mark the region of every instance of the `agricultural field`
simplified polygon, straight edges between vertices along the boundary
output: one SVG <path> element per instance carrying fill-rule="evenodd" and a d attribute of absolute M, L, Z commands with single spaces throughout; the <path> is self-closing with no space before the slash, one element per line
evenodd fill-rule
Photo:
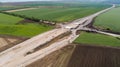
<path fill-rule="evenodd" d="M 62 49 L 56 51 L 43 58 L 38 60 L 31 64 L 25 67 L 39 67 L 39 66 L 43 67 L 47 67 L 49 65 L 52 67 L 119 67 L 120 65 L 119 63 L 120 59 L 120 50 L 118 49 L 107 47 L 99 47 L 87 45 L 87 46 L 84 44 L 71 44 L 67 46 L 62 48 Z"/>
<path fill-rule="evenodd" d="M 5 3 L 0 1 L 0 56 L 1 54 L 0 59 L 4 61 L 0 62 L 0 66 L 11 66 L 15 67 L 16 66 L 37 67 L 120 67 L 120 39 L 119 34 L 114 34 L 116 33 L 120 33 L 120 18 L 119 20 L 120 14 L 120 5 L 117 5 L 116 9 L 112 7 L 116 6 L 109 3 L 109 4 L 105 2 L 100 0 L 100 3 L 96 0 L 93 2 L 94 0 L 87 0 L 78 2 L 78 0 L 75 0 L 75 2 L 71 0 L 67 0 L 55 1 L 35 1 L 31 0 L 31 1 L 24 0 L 23 2 L 19 0 L 15 2 L 5 2 Z M 107 11 L 109 7 L 111 7 L 111 10 L 107 12 Z M 104 14 L 101 14 L 102 10 L 101 12 L 102 9 Z M 78 34 L 79 36 L 80 37 L 76 38 Z M 50 30 L 54 30 L 50 32 L 48 32 Z M 46 33 L 43 35 L 39 34 Z M 7 5 L 12 5 L 8 7 Z M 94 16 L 99 16 L 98 17 L 94 17 Z M 41 35 L 40 36 L 36 36 L 36 35 Z M 86 31 L 86 29 L 88 30 L 90 31 Z M 94 33 L 94 29 L 96 29 L 95 31 Z M 100 30 L 101 32 L 97 32 Z M 100 33 L 102 32 L 106 32 L 104 33 Z"/>
<path fill-rule="evenodd" d="M 18 23 L 23 21 L 25 19 L 21 18 L 20 18 L 8 15 L 0 13 L 0 18 L 1 16 L 0 21 L 0 34 L 3 35 L 11 35 L 18 36 L 27 37 L 31 37 L 39 34 L 49 30 L 53 28 L 54 27 L 46 25 L 42 24 L 30 23 L 29 22 L 26 24 L 18 24 Z"/>
<path fill-rule="evenodd" d="M 0 7 L 0 11 L 7 10 L 11 9 L 12 8 L 6 7 Z"/>
<path fill-rule="evenodd" d="M 120 4 L 117 4 L 116 7 L 120 7 Z"/>
<path fill-rule="evenodd" d="M 15 6 L 17 7 L 13 6 L 0 6 L 0 11 L 4 11 L 17 9 L 26 8 L 28 7 L 22 6 Z"/>
<path fill-rule="evenodd" d="M 106 7 L 110 7 L 112 5 L 109 4 L 99 3 L 85 2 L 38 2 L 36 3 L 26 3 L 22 4 L 22 6 L 33 7 L 45 6 L 49 7 L 50 6 L 54 6 L 52 7 L 57 6 L 71 7 L 101 7 L 99 8 L 104 7 L 102 8 Z"/>
<path fill-rule="evenodd" d="M 120 10 L 120 7 L 116 7 L 118 8 L 115 8 L 103 14 L 102 14 L 95 19 L 94 26 L 101 29 L 108 29 L 114 32 L 119 32 L 120 34 L 120 25 L 119 27 L 120 23 L 120 17 L 119 19 L 120 15 L 120 12 L 119 14 Z"/>
<path fill-rule="evenodd" d="M 57 22 L 67 22 L 75 20 L 86 16 L 90 15 L 99 11 L 108 7 L 109 6 L 99 6 L 101 5 L 93 6 L 89 6 L 91 5 L 86 6 L 82 5 L 78 5 L 72 6 L 73 5 L 68 6 L 62 5 L 64 6 L 47 6 L 39 7 L 39 9 L 29 10 L 22 11 L 12 12 L 19 15 L 23 15 L 27 17 L 33 17 L 38 19 L 50 21 Z M 66 5 L 68 5 L 67 3 Z"/>
<path fill-rule="evenodd" d="M 82 45 L 78 44 L 75 49 L 72 55 L 70 60 L 69 61 L 68 66 L 65 67 L 120 67 L 120 50 L 118 49 L 113 48 L 103 47 L 89 46 Z"/>
<path fill-rule="evenodd" d="M 110 46 L 119 47 L 120 45 L 120 40 L 114 37 L 105 35 L 92 33 L 82 32 L 78 38 L 73 42 L 75 43 L 88 44 L 89 44 L 97 46 Z"/>

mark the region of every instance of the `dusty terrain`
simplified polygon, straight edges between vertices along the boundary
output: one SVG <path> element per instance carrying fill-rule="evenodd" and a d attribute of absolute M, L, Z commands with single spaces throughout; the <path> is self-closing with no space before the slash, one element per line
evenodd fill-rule
<path fill-rule="evenodd" d="M 75 51 L 73 52 L 73 54 L 69 53 L 69 50 L 68 50 L 68 54 L 67 53 L 62 53 L 64 58 L 65 58 L 64 60 L 62 60 L 63 62 L 60 62 L 61 63 L 57 62 L 57 60 L 59 61 L 61 61 L 61 57 L 62 57 L 62 55 L 61 54 L 59 54 L 59 52 L 57 52 L 60 57 L 58 58 L 58 56 L 57 56 L 57 59 L 55 59 L 55 62 L 50 62 L 50 64 L 46 64 L 47 62 L 49 62 L 48 60 L 47 61 L 45 60 L 43 61 L 43 60 L 41 60 L 41 59 L 44 59 L 45 57 L 49 56 L 49 54 L 53 53 L 53 52 L 55 52 L 55 51 L 60 49 L 63 48 L 64 46 L 68 45 L 71 43 L 79 36 L 80 36 L 75 34 L 77 30 L 81 29 L 86 26 L 91 22 L 91 19 L 92 19 L 102 13 L 107 11 L 111 9 L 114 8 L 114 4 L 113 7 L 103 10 L 99 12 L 90 16 L 83 18 L 79 21 L 78 22 L 73 22 L 73 23 L 68 24 L 61 28 L 60 29 L 55 29 L 45 33 L 37 36 L 30 39 L 17 45 L 18 45 L 11 48 L 2 52 L 2 53 L 0 53 L 1 57 L 0 57 L 0 60 L 5 60 L 0 62 L 0 64 L 2 67 L 16 67 L 16 66 L 21 66 L 22 67 L 26 66 L 32 63 L 33 65 L 35 65 L 39 67 L 43 66 L 43 67 L 56 67 L 57 66 L 57 67 L 69 67 L 72 66 L 72 65 L 66 63 L 71 63 L 72 62 L 73 65 L 74 66 L 74 64 L 76 64 L 77 67 L 79 67 L 79 64 L 81 65 L 83 65 L 83 63 L 82 64 L 79 62 L 79 59 L 77 59 L 75 61 L 73 61 L 71 59 L 75 59 L 76 57 L 73 56 L 74 54 L 75 56 L 77 55 L 77 56 L 79 56 L 79 54 L 76 54 L 77 51 L 76 50 L 78 46 L 76 46 Z M 34 49 L 36 49 L 37 47 L 41 46 L 47 43 L 48 42 L 59 36 L 60 35 L 67 32 L 72 31 L 72 34 L 69 37 L 66 37 L 64 39 L 61 39 L 58 41 L 43 49 L 35 52 L 34 52 Z M 86 61 L 86 62 L 89 61 L 89 59 L 87 59 L 87 61 L 86 61 L 86 58 L 91 58 L 91 55 L 90 55 L 90 57 L 88 57 L 89 56 L 89 53 L 86 52 L 80 52 L 80 55 L 84 55 L 84 53 L 87 55 L 88 55 L 87 57 L 86 56 L 84 56 L 85 58 L 82 58 L 85 59 L 81 62 Z M 41 64 L 41 65 L 38 65 L 36 64 L 37 62 L 35 64 L 33 64 L 33 62 L 38 61 L 39 64 Z M 93 64 L 95 63 L 91 61 L 90 63 L 91 66 Z M 66 60 L 66 55 L 65 54 L 67 54 L 68 56 L 67 56 L 68 60 Z M 84 65 L 89 65 L 88 63 L 84 63 Z M 101 53 L 102 57 L 103 55 L 106 56 L 106 55 Z M 53 55 L 52 57 L 56 58 L 56 56 Z M 96 52 L 94 57 L 96 57 Z M 40 63 L 39 62 L 38 59 L 40 59 Z M 65 52 L 65 51 L 62 51 L 63 49 L 60 51 Z M 100 61 L 95 59 L 97 61 L 99 62 Z M 36 67 L 31 65 L 29 66 Z M 88 51 L 86 48 L 84 51 L 86 50 Z M 69 61 L 69 57 L 71 61 Z M 78 64 L 75 63 L 79 62 Z M 80 51 L 83 51 L 83 50 L 80 50 Z M 105 62 L 107 59 L 105 59 Z M 96 47 L 94 49 L 96 49 Z M 70 50 L 72 50 L 71 48 Z M 97 52 L 97 50 L 95 50 Z M 30 54 L 28 54 L 30 52 Z M 92 54 L 91 52 L 90 54 Z M 68 54 L 70 54 L 69 56 Z M 70 57 L 72 55 L 72 57 Z M 104 57 L 102 59 L 104 59 Z M 51 60 L 53 60 L 52 58 Z M 92 60 L 92 59 L 90 59 L 90 60 Z M 115 61 L 117 60 L 115 59 Z M 65 60 L 66 62 L 64 62 Z M 99 63 L 97 65 L 99 65 Z M 98 53 L 99 53 L 99 50 Z M 93 53 L 94 56 L 94 53 Z M 118 64 L 115 64 L 118 65 Z M 72 52 L 70 51 L 70 52 Z M 103 51 L 103 52 L 105 52 Z M 100 57 L 101 58 L 101 56 Z M 49 57 L 48 58 L 49 59 Z M 92 57 L 94 59 L 94 58 Z M 80 59 L 80 60 L 82 60 Z M 42 62 L 44 62 L 42 63 Z M 44 65 L 43 64 L 44 63 Z M 55 64 L 55 63 L 57 63 Z M 3 65 L 5 65 L 3 66 Z M 61 66 L 61 65 L 63 65 Z M 65 48 L 66 49 L 66 48 Z M 102 49 L 103 50 L 103 49 Z M 107 52 L 106 52 L 107 53 Z M 111 55 L 111 54 L 110 54 Z M 51 57 L 51 56 L 50 56 Z M 113 57 L 113 56 L 112 56 Z M 116 57 L 116 56 L 115 56 Z M 7 58 L 7 59 L 6 59 Z M 63 58 L 62 58 L 63 59 Z M 98 58 L 99 59 L 99 58 Z M 24 60 L 23 59 L 24 59 Z M 67 61 L 68 61 L 68 62 Z M 101 61 L 102 62 L 102 61 Z M 114 61 L 113 61 L 114 62 Z M 44 65 L 45 65 L 45 66 Z M 69 65 L 70 65 L 70 66 Z M 93 67 L 93 66 L 92 67 Z"/>
<path fill-rule="evenodd" d="M 0 35 L 0 52 L 13 46 L 21 42 L 22 42 L 28 38 L 17 37 L 4 35 Z"/>
<path fill-rule="evenodd" d="M 81 45 L 77 45 L 73 44 L 75 45 L 70 45 L 63 48 L 57 51 L 56 51 L 40 60 L 37 61 L 27 66 L 28 67 L 120 67 L 120 49 L 118 48 L 107 47 L 95 46 L 89 46 Z"/>
<path fill-rule="evenodd" d="M 74 51 L 74 53 L 73 53 L 71 58 L 69 62 L 67 67 L 120 67 L 120 49 L 119 48 L 105 47 L 91 46 L 77 45 L 76 49 Z"/>
<path fill-rule="evenodd" d="M 71 45 L 67 46 L 59 50 L 58 50 L 47 56 L 42 59 L 39 60 L 27 66 L 28 67 L 66 67 L 69 60 L 72 54 L 72 52 L 73 52 L 75 47 Z"/>

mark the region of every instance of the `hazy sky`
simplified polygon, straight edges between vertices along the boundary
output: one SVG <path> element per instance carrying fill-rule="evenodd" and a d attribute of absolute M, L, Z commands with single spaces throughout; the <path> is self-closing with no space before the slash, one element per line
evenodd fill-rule
<path fill-rule="evenodd" d="M 58 1 L 58 0 L 0 0 L 0 2 L 22 2 L 22 1 Z M 104 0 L 87 0 L 87 1 L 104 1 Z M 75 0 L 75 1 L 82 1 L 82 0 Z M 65 0 L 65 1 L 69 1 L 69 0 Z M 61 1 L 64 1 L 64 0 L 61 0 Z M 71 1 L 74 1 L 74 0 L 71 0 Z M 59 0 L 60 1 L 60 0 Z M 83 1 L 84 1 L 84 0 Z"/>
<path fill-rule="evenodd" d="M 52 1 L 50 0 L 0 0 L 0 2 L 16 2 L 27 1 Z"/>

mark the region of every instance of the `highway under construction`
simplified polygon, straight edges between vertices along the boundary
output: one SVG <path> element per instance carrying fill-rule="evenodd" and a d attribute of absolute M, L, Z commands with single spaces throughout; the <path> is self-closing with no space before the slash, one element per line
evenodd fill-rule
<path fill-rule="evenodd" d="M 58 50 L 70 44 L 79 36 L 81 36 L 76 32 L 79 30 L 85 30 L 94 31 L 98 33 L 105 34 L 110 36 L 119 37 L 119 35 L 105 32 L 100 31 L 89 28 L 87 28 L 87 25 L 89 25 L 95 17 L 115 7 L 115 5 L 112 6 L 112 7 L 105 9 L 94 14 L 83 18 L 81 18 L 72 22 L 68 24 L 62 25 L 61 23 L 61 28 L 57 28 L 44 33 L 36 36 L 21 43 L 16 45 L 17 46 L 14 46 L 0 53 L 0 67 L 24 67 L 38 60 L 39 59 L 41 59 L 53 52 Z"/>

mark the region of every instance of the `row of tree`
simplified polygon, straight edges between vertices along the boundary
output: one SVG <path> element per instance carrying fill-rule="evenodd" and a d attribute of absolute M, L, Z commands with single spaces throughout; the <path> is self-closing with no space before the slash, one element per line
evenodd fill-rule
<path fill-rule="evenodd" d="M 54 21 L 43 20 L 33 17 L 28 17 L 24 15 L 20 15 L 18 14 L 12 13 L 1 11 L 0 12 L 1 13 L 6 14 L 18 17 L 22 18 L 33 21 L 39 23 L 43 23 L 51 25 L 56 25 L 56 21 L 52 22 Z"/>

